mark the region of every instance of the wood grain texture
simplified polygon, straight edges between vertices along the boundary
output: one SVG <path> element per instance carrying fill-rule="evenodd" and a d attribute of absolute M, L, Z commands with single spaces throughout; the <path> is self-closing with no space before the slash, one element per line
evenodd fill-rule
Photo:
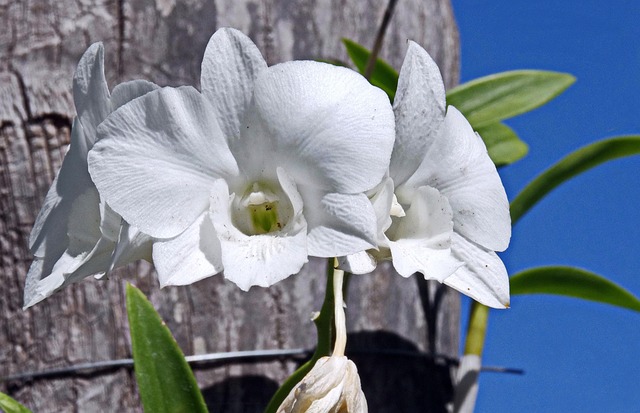
<path fill-rule="evenodd" d="M 339 39 L 347 36 L 370 47 L 387 2 L 368 0 L 215 0 L 59 0 L 0 0 L 0 79 L 0 357 L 0 376 L 78 363 L 130 357 L 130 347 L 124 303 L 124 282 L 131 281 L 148 294 L 186 354 L 238 350 L 312 347 L 315 335 L 310 313 L 320 308 L 324 286 L 324 260 L 312 260 L 302 272 L 269 289 L 255 288 L 246 294 L 220 277 L 213 277 L 189 287 L 169 287 L 160 291 L 151 266 L 143 262 L 117 272 L 110 280 L 99 282 L 90 280 L 74 285 L 26 311 L 21 311 L 23 283 L 31 258 L 27 248 L 28 235 L 42 201 L 66 151 L 74 108 L 71 93 L 71 76 L 82 53 L 92 42 L 103 41 L 106 51 L 106 73 L 110 86 L 132 78 L 144 78 L 162 85 L 198 84 L 201 60 L 208 38 L 219 27 L 230 26 L 242 30 L 254 40 L 270 64 L 292 59 L 347 58 Z M 351 349 L 360 369 L 372 412 L 383 411 L 442 411 L 450 395 L 450 369 L 440 364 L 395 356 L 374 356 L 358 350 L 386 349 L 435 351 L 455 358 L 458 347 L 459 312 L 457 295 L 439 287 L 418 289 L 415 278 L 403 279 L 384 264 L 374 274 L 353 277 L 350 285 L 348 316 Z M 0 384 L 0 388 L 37 412 L 116 412 L 141 410 L 131 369 L 117 369 L 107 372 Z M 448 87 L 457 84 L 459 56 L 457 32 L 449 0 L 399 0 L 381 55 L 399 69 L 409 38 L 423 44 L 439 64 Z M 213 363 L 195 372 L 213 412 L 260 412 L 279 383 L 295 369 L 295 359 L 264 362 Z M 437 310 L 427 303 L 426 295 L 443 297 Z M 426 320 L 436 320 L 436 335 Z"/>

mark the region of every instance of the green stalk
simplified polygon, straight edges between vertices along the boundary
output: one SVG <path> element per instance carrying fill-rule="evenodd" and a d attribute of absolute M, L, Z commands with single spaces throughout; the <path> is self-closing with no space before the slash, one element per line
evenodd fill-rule
<path fill-rule="evenodd" d="M 334 307 L 335 303 L 333 290 L 334 258 L 329 258 L 327 268 L 327 280 L 325 298 L 320 313 L 314 320 L 316 326 L 318 339 L 316 349 L 311 359 L 304 364 L 299 368 L 284 382 L 271 399 L 264 413 L 276 413 L 279 407 L 290 392 L 307 374 L 321 357 L 328 356 L 331 354 L 333 348 L 334 334 Z"/>
<path fill-rule="evenodd" d="M 488 322 L 489 308 L 475 301 L 471 303 L 469 323 L 466 337 L 464 355 L 476 355 L 480 357 L 482 356 Z"/>

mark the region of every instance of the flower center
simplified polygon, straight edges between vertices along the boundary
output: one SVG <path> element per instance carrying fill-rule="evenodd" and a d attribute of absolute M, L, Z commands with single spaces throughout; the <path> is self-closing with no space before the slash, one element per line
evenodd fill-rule
<path fill-rule="evenodd" d="M 412 194 L 398 194 L 398 199 L 394 198 L 390 212 L 392 223 L 385 233 L 389 240 L 394 241 L 411 239 L 416 240 L 428 241 L 432 248 L 440 249 L 449 247 L 453 230 L 452 212 L 448 199 L 435 188 L 424 186 L 419 188 Z"/>
<path fill-rule="evenodd" d="M 260 235 L 280 231 L 287 223 L 292 213 L 292 208 L 286 196 L 278 190 L 274 191 L 270 185 L 262 182 L 254 182 L 247 189 L 241 198 L 236 197 L 233 203 L 233 222 L 236 227 L 246 235 Z"/>
<path fill-rule="evenodd" d="M 410 203 L 403 207 L 398 200 L 395 193 L 393 196 L 392 202 L 389 213 L 392 221 L 391 226 L 385 231 L 385 235 L 392 241 L 397 241 L 398 237 L 397 232 L 398 232 L 398 228 L 406 219 L 407 211 L 409 211 L 411 207 Z"/>

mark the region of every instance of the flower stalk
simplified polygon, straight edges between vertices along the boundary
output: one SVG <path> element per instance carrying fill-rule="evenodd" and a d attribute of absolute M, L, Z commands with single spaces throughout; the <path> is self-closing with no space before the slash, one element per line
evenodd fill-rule
<path fill-rule="evenodd" d="M 335 326 L 333 343 L 333 351 L 330 356 L 324 355 L 316 360 L 312 360 L 305 365 L 312 365 L 311 369 L 291 388 L 277 408 L 277 413 L 330 412 L 359 413 L 367 413 L 368 409 L 367 404 L 355 364 L 344 355 L 347 341 L 346 322 L 344 307 L 343 293 L 344 271 L 336 268 L 339 264 L 337 258 L 328 266 L 333 269 L 331 274 L 332 284 L 328 284 L 326 295 L 333 297 L 325 302 L 324 310 L 332 311 L 332 318 L 327 317 L 324 331 L 325 339 L 331 336 L 331 326 Z M 289 386 L 294 380 L 289 379 L 285 385 Z M 299 376 L 299 369 L 295 376 L 296 381 Z M 317 350 L 314 356 L 319 355 Z"/>
<path fill-rule="evenodd" d="M 344 356 L 346 347 L 347 336 L 346 327 L 346 320 L 344 308 L 343 289 L 344 271 L 334 267 L 333 274 L 333 284 L 334 306 L 335 336 L 335 341 L 332 356 Z M 338 260 L 336 259 L 334 263 L 337 268 L 338 265 Z"/>
<path fill-rule="evenodd" d="M 291 391 L 309 372 L 320 358 L 327 356 L 331 354 L 334 341 L 334 316 L 337 305 L 334 295 L 337 290 L 334 287 L 334 278 L 336 272 L 343 272 L 334 268 L 334 258 L 328 259 L 326 291 L 325 296 L 321 310 L 313 320 L 317 331 L 317 344 L 316 349 L 310 360 L 305 363 L 294 372 L 281 386 L 276 392 L 265 409 L 265 413 L 275 413 L 284 400 Z M 340 281 L 340 302 L 342 303 L 342 281 Z M 342 305 L 340 304 L 343 319 L 344 321 L 344 311 Z M 344 341 L 346 342 L 346 330 Z M 341 280 L 344 276 L 340 276 Z"/>
<path fill-rule="evenodd" d="M 368 80 L 370 80 L 376 65 L 378 55 L 382 46 L 385 34 L 393 13 L 397 0 L 390 0 L 387 5 L 383 19 L 379 27 L 376 37 L 375 42 L 364 72 L 364 77 Z"/>
<path fill-rule="evenodd" d="M 475 355 L 481 357 L 483 350 L 485 340 L 488 321 L 489 308 L 475 301 L 472 301 L 470 312 L 470 316 L 465 345 L 464 355 Z"/>

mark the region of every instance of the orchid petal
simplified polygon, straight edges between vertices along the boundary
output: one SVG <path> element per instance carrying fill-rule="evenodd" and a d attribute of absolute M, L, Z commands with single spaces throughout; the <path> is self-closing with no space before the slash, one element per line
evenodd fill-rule
<path fill-rule="evenodd" d="M 424 161 L 416 172 L 404 186 L 415 188 L 426 184 L 436 188 L 447 197 L 453 211 L 454 230 L 472 241 L 490 250 L 501 251 L 508 247 L 511 231 L 508 202 L 505 191 L 495 167 L 488 155 L 483 141 L 473 130 L 462 114 L 456 109 L 450 106 L 440 135 L 431 147 Z M 396 193 L 403 193 L 400 187 Z"/>
<path fill-rule="evenodd" d="M 110 266 L 114 249 L 117 242 L 106 237 L 101 237 L 92 250 L 88 254 L 84 253 L 78 256 L 80 259 L 78 267 L 72 272 L 68 272 L 71 268 L 61 268 L 64 273 L 66 279 L 64 284 L 65 286 L 72 283 L 78 282 L 92 275 L 97 279 L 103 278 L 106 274 Z"/>
<path fill-rule="evenodd" d="M 52 266 L 48 257 L 44 259 L 36 257 L 29 269 L 25 283 L 24 302 L 24 308 L 31 307 L 66 286 L 79 281 L 93 274 L 104 272 L 108 266 L 115 243 L 102 239 L 95 246 L 93 250 L 85 252 L 75 256 L 66 251 L 62 254 Z"/>
<path fill-rule="evenodd" d="M 122 219 L 117 243 L 113 253 L 109 271 L 121 266 L 143 259 L 150 262 L 152 261 L 152 243 L 153 239 L 148 235 L 143 233 L 136 227 L 130 225 Z"/>
<path fill-rule="evenodd" d="M 243 290 L 247 290 L 253 286 L 267 287 L 291 275 L 299 272 L 302 267 L 308 260 L 306 234 L 307 224 L 302 213 L 302 203 L 293 180 L 280 168 L 278 175 L 282 189 L 288 197 L 293 207 L 293 216 L 282 230 L 261 235 L 247 235 L 238 230 L 232 222 L 230 208 L 231 201 L 228 196 L 224 203 L 224 197 L 220 195 L 212 200 L 211 204 L 214 224 L 221 246 L 225 277 L 236 284 Z M 215 193 L 223 194 L 227 187 L 223 180 L 217 180 L 215 186 Z"/>
<path fill-rule="evenodd" d="M 24 292 L 24 304 L 23 309 L 26 309 L 38 303 L 51 295 L 56 291 L 61 288 L 64 282 L 64 277 L 59 274 L 52 273 L 50 266 L 46 259 L 35 257 L 28 271 L 26 278 Z M 63 254 L 59 258 L 59 262 L 69 263 L 71 266 L 75 267 L 76 258 Z"/>
<path fill-rule="evenodd" d="M 346 272 L 354 274 L 365 274 L 373 272 L 375 269 L 377 264 L 375 259 L 366 251 L 361 251 L 354 254 L 352 254 L 339 258 L 339 263 L 338 268 Z"/>
<path fill-rule="evenodd" d="M 498 256 L 492 251 L 486 249 L 468 240 L 462 236 L 454 233 L 452 240 L 452 247 L 453 255 L 465 264 L 449 277 L 445 279 L 444 283 L 479 302 L 487 306 L 495 308 L 502 308 L 509 307 L 509 281 L 508 274 L 504 265 Z"/>
<path fill-rule="evenodd" d="M 444 84 L 438 66 L 424 49 L 414 42 L 409 41 L 409 46 L 399 76 L 397 91 L 394 100 L 393 106 L 396 122 L 396 139 L 390 163 L 390 174 L 393 178 L 396 185 L 400 185 L 415 172 L 423 159 L 429 147 L 437 137 L 445 117 L 445 95 Z"/>
<path fill-rule="evenodd" d="M 125 104 L 133 100 L 159 88 L 159 86 L 151 82 L 144 80 L 131 80 L 133 81 L 124 82 L 115 86 L 111 95 L 111 111 L 114 111 Z"/>
<path fill-rule="evenodd" d="M 88 150 L 84 131 L 77 117 L 72 126 L 70 148 L 65 157 L 61 168 L 54 180 L 46 196 L 42 207 L 36 219 L 29 238 L 30 251 L 37 257 L 50 256 L 60 257 L 68 245 L 67 228 L 74 200 L 89 188 L 94 187 L 87 170 L 86 158 Z"/>
<path fill-rule="evenodd" d="M 156 241 L 153 245 L 153 259 L 158 275 L 161 287 L 172 285 L 187 285 L 208 277 L 215 275 L 223 270 L 220 244 L 207 210 L 191 225 L 182 233 L 173 239 Z"/>
<path fill-rule="evenodd" d="M 133 227 L 123 220 L 121 216 L 111 209 L 105 202 L 100 203 L 101 218 L 100 229 L 102 235 L 99 243 L 103 243 L 110 246 L 110 261 L 107 268 L 102 269 L 101 273 L 95 276 L 96 279 L 100 279 L 116 268 L 131 263 L 140 259 L 151 261 L 151 250 L 153 238 L 141 232 L 137 227 Z"/>
<path fill-rule="evenodd" d="M 342 392 L 341 399 L 344 399 L 349 412 L 358 413 L 364 413 L 368 412 L 368 405 L 364 394 L 361 388 L 361 384 L 356 365 L 351 360 L 347 365 L 347 371 L 345 379 L 345 389 L 347 390 Z"/>
<path fill-rule="evenodd" d="M 31 253 L 36 257 L 42 258 L 48 256 L 60 256 L 64 251 L 68 245 L 67 230 L 68 219 L 72 204 L 68 199 L 63 202 L 63 197 L 58 191 L 58 176 L 56 176 L 46 196 L 42 206 L 37 216 L 33 227 L 29 237 L 29 245 Z"/>
<path fill-rule="evenodd" d="M 389 245 L 393 259 L 393 266 L 398 273 L 404 277 L 408 277 L 417 272 L 423 274 L 425 279 L 432 280 L 443 281 L 458 269 L 462 264 L 453 257 L 449 249 L 441 249 L 433 248 L 418 240 L 403 239 L 395 242 L 390 242 Z"/>
<path fill-rule="evenodd" d="M 101 219 L 100 224 L 100 230 L 102 237 L 110 240 L 116 243 L 119 239 L 122 223 L 122 217 L 118 214 L 103 200 L 101 200 L 99 205 L 100 209 L 100 215 Z"/>
<path fill-rule="evenodd" d="M 91 275 L 101 278 L 110 268 L 110 264 L 116 243 L 121 218 L 106 205 L 101 203 L 97 190 L 92 186 L 72 201 L 68 216 L 73 218 L 68 223 L 67 249 L 58 255 L 48 254 L 43 258 L 36 258 L 29 270 L 25 290 L 25 308 L 33 305 L 57 291 L 68 285 L 79 281 Z M 128 254 L 135 254 L 135 251 L 129 251 Z"/>
<path fill-rule="evenodd" d="M 104 72 L 104 49 L 102 43 L 94 43 L 84 53 L 77 67 L 73 80 L 73 94 L 77 115 L 86 131 L 86 136 L 90 141 L 90 146 L 95 142 L 95 132 L 97 127 L 107 116 L 110 112 L 110 96 Z"/>
<path fill-rule="evenodd" d="M 68 237 L 69 241 L 67 250 L 73 257 L 91 251 L 102 235 L 100 230 L 101 222 L 100 200 L 98 192 L 94 187 L 90 187 L 83 193 L 74 200 L 69 215 L 73 219 L 69 219 L 68 226 Z"/>
<path fill-rule="evenodd" d="M 388 241 L 384 233 L 392 224 L 390 213 L 395 197 L 393 192 L 394 190 L 393 180 L 387 177 L 373 190 L 370 199 L 376 217 L 377 227 L 377 247 L 383 249 L 386 254 L 381 254 L 382 250 L 378 251 L 361 251 L 339 258 L 339 268 L 345 271 L 355 274 L 364 274 L 369 273 L 375 270 L 377 263 L 376 258 L 381 260 L 383 255 L 385 259 L 390 259 L 388 248 Z"/>
<path fill-rule="evenodd" d="M 113 253 L 116 246 L 118 233 L 120 227 L 121 217 L 111 210 L 107 204 L 100 203 L 98 194 L 95 188 L 91 188 L 79 197 L 74 203 L 72 214 L 74 218 L 69 225 L 69 246 L 63 255 L 53 267 L 50 274 L 46 277 L 51 280 L 42 279 L 44 285 L 52 285 L 54 280 L 59 279 L 61 283 L 56 290 L 72 283 L 78 282 L 91 275 L 98 279 L 102 278 L 109 271 Z"/>
<path fill-rule="evenodd" d="M 389 248 L 393 257 L 393 266 L 398 273 L 404 277 L 408 277 L 416 273 L 421 273 L 428 280 L 435 280 L 442 282 L 459 268 L 462 264 L 453 257 L 449 249 L 439 249 L 431 248 L 416 240 L 400 240 L 396 242 L 390 242 Z"/>
<path fill-rule="evenodd" d="M 453 273 L 461 264 L 452 256 L 450 248 L 453 229 L 451 208 L 448 203 L 446 198 L 434 188 L 424 186 L 417 190 L 406 212 L 406 216 L 398 219 L 387 233 L 390 239 L 388 243 L 390 248 L 394 267 L 400 275 L 407 277 L 416 272 L 422 273 L 426 279 L 434 279 L 440 282 Z"/>
<path fill-rule="evenodd" d="M 195 89 L 186 87 L 177 89 L 165 88 L 152 92 L 123 106 L 112 114 L 98 129 L 100 139 L 89 154 L 89 170 L 96 185 L 111 207 L 128 222 L 151 236 L 159 238 L 171 238 L 183 232 L 203 212 L 208 209 L 210 188 L 213 180 L 219 177 L 237 174 L 237 167 L 208 103 Z"/>
<path fill-rule="evenodd" d="M 377 236 L 377 225 L 375 212 L 371 203 L 367 196 L 361 193 L 352 195 L 334 193 L 324 194 L 313 194 L 303 190 L 303 196 L 305 200 L 305 216 L 309 225 L 308 240 L 309 255 L 320 257 L 337 257 L 344 256 L 375 247 Z"/>
<path fill-rule="evenodd" d="M 201 68 L 201 84 L 202 92 L 212 105 L 223 132 L 229 138 L 236 138 L 240 136 L 240 126 L 252 97 L 254 82 L 259 73 L 266 69 L 267 65 L 257 47 L 247 36 L 235 29 L 224 28 L 215 32 L 209 41 L 204 56 Z"/>
<path fill-rule="evenodd" d="M 118 106 L 157 87 L 149 82 L 141 81 L 130 82 L 116 87 L 112 103 L 104 74 L 104 51 L 102 44 L 96 43 L 85 52 L 78 65 L 73 82 L 73 92 L 78 116 L 73 122 L 70 147 L 59 172 L 56 176 L 34 225 L 30 238 L 30 248 L 36 257 L 28 272 L 25 290 L 25 307 L 33 305 L 64 286 L 81 280 L 93 274 L 104 275 L 110 268 L 111 257 L 115 247 L 122 219 L 102 201 L 89 174 L 87 160 L 88 153 L 96 139 L 96 128 L 109 114 L 113 104 Z M 130 251 L 132 255 L 138 252 Z"/>
<path fill-rule="evenodd" d="M 242 167 L 255 160 L 253 146 L 266 144 L 258 141 L 268 138 L 270 151 L 268 162 L 284 167 L 295 178 L 297 183 L 314 186 L 328 192 L 355 193 L 367 191 L 379 183 L 387 171 L 395 134 L 393 114 L 386 94 L 368 83 L 362 76 L 348 69 L 317 62 L 295 61 L 275 65 L 264 71 L 257 78 L 254 91 L 254 108 L 256 120 L 242 128 L 242 140 L 231 146 Z"/>
<path fill-rule="evenodd" d="M 395 196 L 394 193 L 394 181 L 390 178 L 386 178 L 379 186 L 371 198 L 371 201 L 376 217 L 378 229 L 378 235 L 379 241 L 384 240 L 384 232 L 387 231 L 392 224 L 392 219 L 390 213 L 394 205 Z"/>
<path fill-rule="evenodd" d="M 294 274 L 298 273 L 304 264 L 308 261 L 306 247 L 306 234 L 301 230 L 281 237 L 269 234 L 247 236 L 228 224 L 220 224 L 215 224 L 220 237 L 225 278 L 235 283 L 242 290 L 247 291 L 253 286 L 268 287 Z"/>

